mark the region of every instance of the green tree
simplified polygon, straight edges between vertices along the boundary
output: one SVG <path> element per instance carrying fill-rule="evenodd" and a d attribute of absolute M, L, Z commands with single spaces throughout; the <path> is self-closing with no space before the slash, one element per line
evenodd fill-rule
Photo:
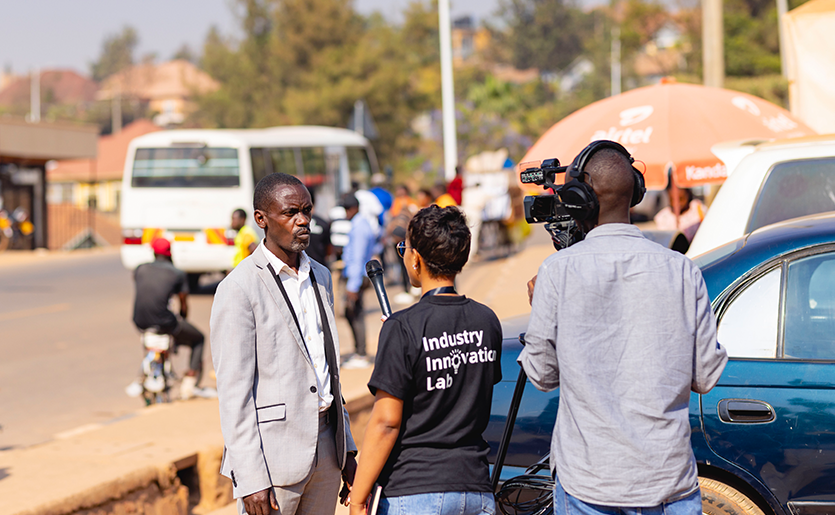
<path fill-rule="evenodd" d="M 172 60 L 184 60 L 196 64 L 198 61 L 198 57 L 187 43 L 185 43 L 172 55 Z"/>
<path fill-rule="evenodd" d="M 723 3 L 724 8 L 725 56 L 726 74 L 730 76 L 753 76 L 771 73 L 780 73 L 779 43 L 776 8 L 770 2 L 767 7 L 762 0 L 728 0 Z"/>
<path fill-rule="evenodd" d="M 136 30 L 130 26 L 125 26 L 120 33 L 107 36 L 103 43 L 101 53 L 97 61 L 91 64 L 91 75 L 94 80 L 100 81 L 130 66 L 134 63 L 134 52 L 139 40 Z"/>
<path fill-rule="evenodd" d="M 437 44 L 427 44 L 421 36 L 432 32 L 426 7 L 419 1 L 409 6 L 403 27 L 393 27 L 378 15 L 365 19 L 357 14 L 348 0 L 238 0 L 244 37 L 237 43 L 224 39 L 215 29 L 210 32 L 204 45 L 201 66 L 221 84 L 220 90 L 198 98 L 199 108 L 188 121 L 188 125 L 208 127 L 260 127 L 276 125 L 311 124 L 345 126 L 356 100 L 365 99 L 379 129 L 380 139 L 374 143 L 381 162 L 393 164 L 417 145 L 408 126 L 417 113 L 433 105 L 439 85 L 432 84 L 433 52 L 437 55 Z M 417 51 L 408 45 L 419 42 Z M 437 31 L 436 14 L 433 23 Z"/>
<path fill-rule="evenodd" d="M 495 34 L 497 45 L 509 47 L 513 66 L 521 69 L 535 67 L 541 70 L 554 71 L 563 69 L 583 52 L 583 34 L 588 28 L 588 17 L 570 0 L 500 0 L 499 14 L 507 26 L 506 30 Z"/>

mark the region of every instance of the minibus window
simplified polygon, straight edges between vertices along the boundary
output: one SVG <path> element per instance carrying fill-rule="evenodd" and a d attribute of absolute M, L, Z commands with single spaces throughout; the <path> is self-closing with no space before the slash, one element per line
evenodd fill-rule
<path fill-rule="evenodd" d="M 268 165 L 266 153 L 263 148 L 251 148 L 250 153 L 253 176 L 253 184 L 257 184 L 260 180 L 268 174 Z"/>
<path fill-rule="evenodd" d="M 364 186 L 368 184 L 371 172 L 371 166 L 367 152 L 364 147 L 347 147 L 347 151 L 350 179 L 352 182 L 356 182 Z"/>
<path fill-rule="evenodd" d="M 326 181 L 326 168 L 324 148 L 320 147 L 307 147 L 301 149 L 304 172 L 303 182 L 309 187 L 320 185 Z"/>
<path fill-rule="evenodd" d="M 272 164 L 272 172 L 274 173 L 278 172 L 287 174 L 297 176 L 296 158 L 295 153 L 293 148 L 269 148 Z"/>
<path fill-rule="evenodd" d="M 195 147 L 175 148 L 143 148 L 137 149 L 134 160 L 132 178 L 132 187 L 220 187 L 239 186 L 239 163 L 237 150 L 232 148 L 217 148 Z"/>

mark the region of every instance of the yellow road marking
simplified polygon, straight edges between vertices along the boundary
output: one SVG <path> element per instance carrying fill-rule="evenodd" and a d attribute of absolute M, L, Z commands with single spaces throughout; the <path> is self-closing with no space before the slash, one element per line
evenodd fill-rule
<path fill-rule="evenodd" d="M 0 313 L 0 321 L 14 320 L 33 316 L 67 311 L 71 308 L 71 304 L 67 303 L 59 304 L 16 311 L 4 313 Z"/>

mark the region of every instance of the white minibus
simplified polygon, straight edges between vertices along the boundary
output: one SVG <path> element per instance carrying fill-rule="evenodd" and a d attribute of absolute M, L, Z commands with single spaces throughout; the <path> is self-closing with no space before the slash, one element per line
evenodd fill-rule
<path fill-rule="evenodd" d="M 247 223 L 263 235 L 252 220 L 252 204 L 254 185 L 266 175 L 278 171 L 298 176 L 314 195 L 316 212 L 324 215 L 337 204 L 340 196 L 351 189 L 353 182 L 365 187 L 370 176 L 378 170 L 375 154 L 368 140 L 355 132 L 346 129 L 312 126 L 289 126 L 260 129 L 220 130 L 209 129 L 160 131 L 135 138 L 130 144 L 126 160 L 121 197 L 122 263 L 128 270 L 154 259 L 150 244 L 156 237 L 164 237 L 172 243 L 172 256 L 175 266 L 187 272 L 194 283 L 201 273 L 228 270 L 232 265 L 235 232 L 229 228 L 233 211 L 240 207 L 248 213 Z"/>

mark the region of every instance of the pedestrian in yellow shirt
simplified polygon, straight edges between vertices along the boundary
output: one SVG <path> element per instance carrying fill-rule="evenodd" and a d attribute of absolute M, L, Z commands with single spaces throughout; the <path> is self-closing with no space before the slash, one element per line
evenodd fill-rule
<path fill-rule="evenodd" d="M 434 203 L 441 207 L 441 208 L 453 206 L 457 206 L 458 205 L 454 199 L 447 191 L 447 187 L 443 182 L 439 182 L 432 187 L 431 191 L 435 199 Z"/>
<path fill-rule="evenodd" d="M 233 259 L 232 268 L 236 267 L 239 263 L 253 252 L 258 247 L 258 237 L 256 233 L 250 226 L 246 225 L 247 214 L 245 210 L 241 209 L 237 209 L 233 212 L 231 226 L 234 230 L 238 231 L 234 241 L 236 252 Z"/>

